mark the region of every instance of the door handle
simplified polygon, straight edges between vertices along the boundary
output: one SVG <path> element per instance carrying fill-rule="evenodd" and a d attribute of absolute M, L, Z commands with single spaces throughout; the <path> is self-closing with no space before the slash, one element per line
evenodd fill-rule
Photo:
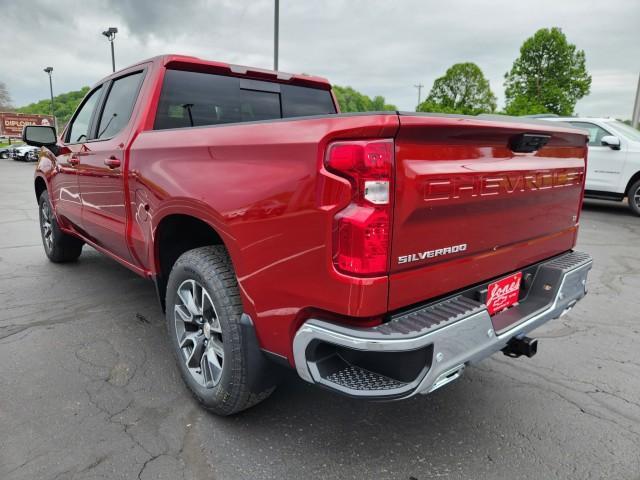
<path fill-rule="evenodd" d="M 69 165 L 72 166 L 77 166 L 80 162 L 80 160 L 78 156 L 76 155 L 71 155 L 68 161 Z"/>
<path fill-rule="evenodd" d="M 110 157 L 104 160 L 105 165 L 109 167 L 111 169 L 119 168 L 121 166 L 121 162 L 118 158 L 114 156 L 110 156 Z"/>

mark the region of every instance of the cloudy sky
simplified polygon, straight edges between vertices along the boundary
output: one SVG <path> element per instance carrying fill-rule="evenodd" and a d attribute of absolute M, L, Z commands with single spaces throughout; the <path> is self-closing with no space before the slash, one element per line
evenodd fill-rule
<path fill-rule="evenodd" d="M 417 102 L 416 83 L 424 83 L 423 98 L 435 79 L 455 62 L 474 61 L 484 70 L 502 107 L 504 101 L 503 76 L 517 56 L 521 43 L 540 27 L 560 26 L 573 44 L 586 51 L 588 69 L 593 77 L 591 94 L 577 103 L 576 111 L 583 115 L 630 118 L 640 69 L 640 0 L 485 0 L 385 0 L 280 0 L 280 70 L 316 74 L 329 78 L 334 84 L 349 85 L 371 96 L 380 94 L 403 110 L 413 110 Z M 111 70 L 108 41 L 99 33 L 111 25 L 119 28 L 115 44 L 117 68 L 162 53 L 179 53 L 271 69 L 273 60 L 273 0 L 195 0 L 189 1 L 137 0 L 0 0 L 0 81 L 6 82 L 16 107 L 48 97 L 48 83 L 43 67 L 54 67 L 54 94 L 93 84 Z"/>

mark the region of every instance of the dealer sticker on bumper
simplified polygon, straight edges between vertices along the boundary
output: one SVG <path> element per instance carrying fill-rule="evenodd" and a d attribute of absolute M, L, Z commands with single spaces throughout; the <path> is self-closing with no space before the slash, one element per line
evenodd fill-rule
<path fill-rule="evenodd" d="M 520 287 L 522 276 L 522 271 L 509 276 L 492 283 L 488 287 L 486 304 L 489 315 L 493 315 L 513 305 L 518 302 Z"/>

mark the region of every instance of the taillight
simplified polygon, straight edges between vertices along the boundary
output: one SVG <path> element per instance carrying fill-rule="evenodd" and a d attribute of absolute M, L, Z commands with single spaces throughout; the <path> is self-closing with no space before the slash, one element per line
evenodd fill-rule
<path fill-rule="evenodd" d="M 335 216 L 333 243 L 333 260 L 337 269 L 346 273 L 360 275 L 369 275 L 384 274 L 388 272 L 391 222 L 392 196 L 393 140 L 382 140 L 337 142 L 330 145 L 325 161 L 326 169 L 349 180 L 352 185 L 352 202 Z"/>

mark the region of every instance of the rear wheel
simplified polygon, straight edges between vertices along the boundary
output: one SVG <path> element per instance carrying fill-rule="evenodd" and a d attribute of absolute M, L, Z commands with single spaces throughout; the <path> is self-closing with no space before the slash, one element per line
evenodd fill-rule
<path fill-rule="evenodd" d="M 45 252 L 48 258 L 53 262 L 58 263 L 71 262 L 77 260 L 81 253 L 84 242 L 63 232 L 60 228 L 54 215 L 47 191 L 44 189 L 39 198 L 39 215 L 41 235 Z"/>
<path fill-rule="evenodd" d="M 265 399 L 275 390 L 276 382 L 272 366 L 259 349 L 253 328 L 244 315 L 236 277 L 226 250 L 221 246 L 208 246 L 187 251 L 175 263 L 168 278 L 166 301 L 166 321 L 169 338 L 183 379 L 198 401 L 206 408 L 219 415 L 230 415 L 250 407 Z"/>
<path fill-rule="evenodd" d="M 628 192 L 628 201 L 630 209 L 637 215 L 640 216 L 640 180 L 633 184 L 630 188 Z"/>

